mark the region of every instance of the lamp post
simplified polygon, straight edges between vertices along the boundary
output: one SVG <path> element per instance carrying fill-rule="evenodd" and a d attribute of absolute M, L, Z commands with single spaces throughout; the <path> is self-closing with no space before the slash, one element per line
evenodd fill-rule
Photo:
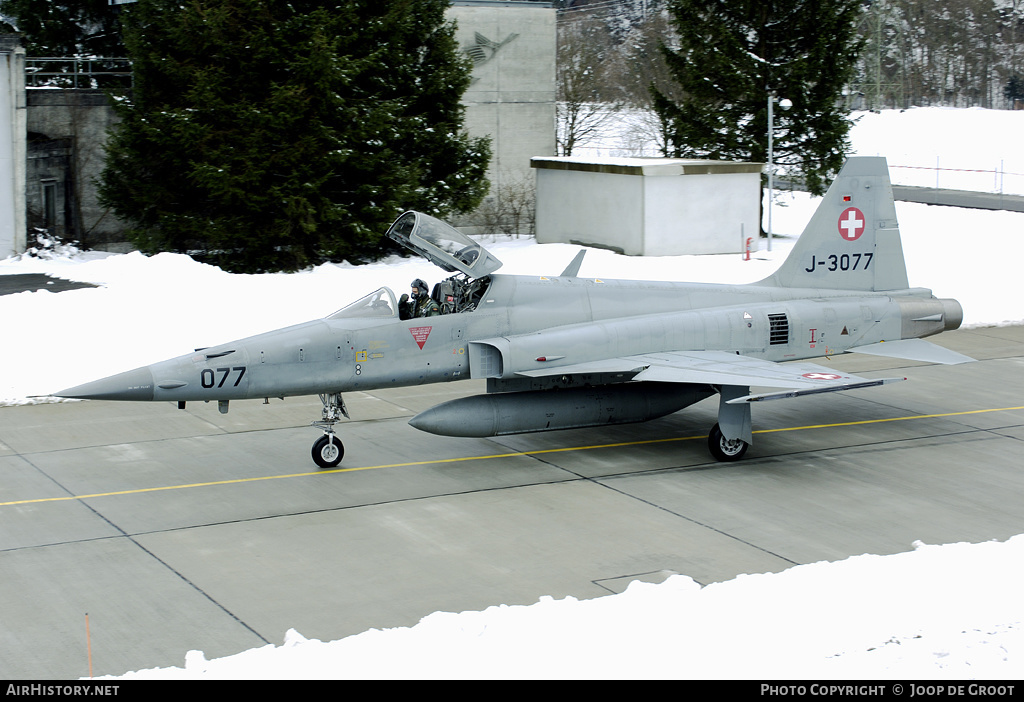
<path fill-rule="evenodd" d="M 767 223 L 767 249 L 770 253 L 772 249 L 772 210 L 774 170 L 773 153 L 774 128 L 773 121 L 773 112 L 776 96 L 774 92 L 769 92 L 768 97 L 768 200 Z M 791 107 L 792 103 L 789 99 L 784 99 L 779 102 L 780 108 L 786 108 Z"/>

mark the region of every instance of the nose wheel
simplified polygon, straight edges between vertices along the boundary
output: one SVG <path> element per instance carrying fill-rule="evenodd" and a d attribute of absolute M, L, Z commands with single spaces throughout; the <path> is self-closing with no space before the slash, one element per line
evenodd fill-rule
<path fill-rule="evenodd" d="M 319 396 L 324 406 L 321 420 L 312 423 L 312 425 L 322 429 L 324 433 L 313 445 L 311 453 L 313 461 L 321 468 L 334 468 L 339 464 L 344 456 L 344 446 L 334 433 L 334 424 L 340 421 L 340 416 L 349 417 L 340 393 L 320 394 Z"/>
<path fill-rule="evenodd" d="M 341 461 L 344 455 L 344 447 L 341 441 L 337 439 L 336 435 L 332 432 L 324 435 L 317 439 L 312 448 L 312 457 L 315 463 L 322 468 L 332 468 L 337 466 Z"/>

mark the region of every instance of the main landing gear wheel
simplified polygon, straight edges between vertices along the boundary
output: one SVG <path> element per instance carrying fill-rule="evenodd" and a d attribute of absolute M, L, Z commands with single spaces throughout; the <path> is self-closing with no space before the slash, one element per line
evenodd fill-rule
<path fill-rule="evenodd" d="M 332 468 L 337 466 L 341 461 L 344 455 L 344 447 L 334 434 L 325 434 L 318 439 L 314 444 L 312 448 L 312 458 L 317 465 L 322 468 Z"/>
<path fill-rule="evenodd" d="M 726 462 L 736 461 L 743 457 L 749 445 L 741 439 L 736 439 L 730 440 L 725 438 L 721 432 L 719 424 L 716 423 L 711 430 L 708 437 L 708 442 L 709 450 L 716 460 Z"/>

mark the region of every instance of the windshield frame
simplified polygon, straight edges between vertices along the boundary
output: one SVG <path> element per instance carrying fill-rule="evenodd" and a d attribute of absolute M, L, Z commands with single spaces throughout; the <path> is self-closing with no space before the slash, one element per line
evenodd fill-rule
<path fill-rule="evenodd" d="M 384 320 L 398 317 L 398 308 L 397 299 L 390 287 L 384 286 L 356 300 L 331 314 L 325 318 L 329 320 L 350 319 L 365 319 Z"/>

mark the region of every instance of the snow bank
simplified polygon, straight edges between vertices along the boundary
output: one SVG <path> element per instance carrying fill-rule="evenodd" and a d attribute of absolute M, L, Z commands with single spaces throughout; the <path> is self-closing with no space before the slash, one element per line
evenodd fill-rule
<path fill-rule="evenodd" d="M 1024 534 L 1003 542 L 933 546 L 916 543 L 914 551 L 889 556 L 861 555 L 838 562 L 801 565 L 777 574 L 742 575 L 731 581 L 702 586 L 679 574 L 657 585 L 635 581 L 621 594 L 587 600 L 543 598 L 531 606 L 497 606 L 481 611 L 431 613 L 412 628 L 375 629 L 334 642 L 310 641 L 290 629 L 282 646 L 267 646 L 209 662 L 199 650 L 187 653 L 184 666 L 131 672 L 122 679 L 340 679 L 560 678 L 795 679 L 1014 679 L 1024 661 L 1024 588 Z"/>

